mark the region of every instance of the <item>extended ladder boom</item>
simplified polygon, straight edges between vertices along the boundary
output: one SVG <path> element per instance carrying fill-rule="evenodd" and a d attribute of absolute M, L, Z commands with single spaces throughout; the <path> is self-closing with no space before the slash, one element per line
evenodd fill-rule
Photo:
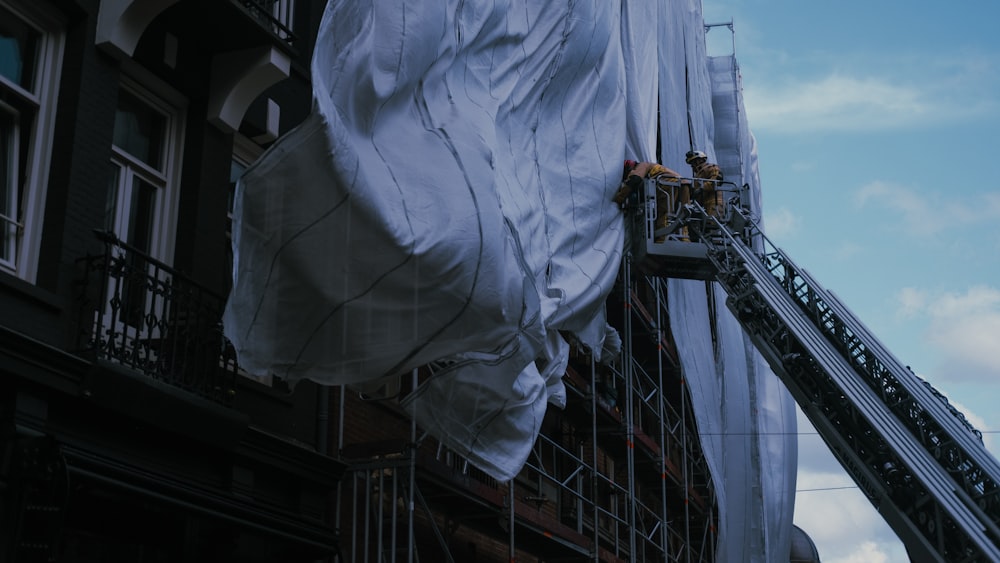
<path fill-rule="evenodd" d="M 918 561 L 1000 561 L 1000 463 L 984 448 L 981 436 L 944 397 L 897 360 L 842 303 L 770 243 L 744 209 L 728 208 L 725 222 L 707 215 L 699 204 L 683 204 L 669 229 L 646 229 L 644 262 L 671 262 L 673 251 L 662 235 L 684 226 L 692 242 L 680 243 L 699 247 L 710 264 L 711 278 L 717 280 L 728 294 L 727 304 L 766 361 L 782 381 L 842 465 L 904 543 L 912 559 Z M 647 187 L 644 218 L 648 224 L 652 188 Z M 686 249 L 685 260 L 697 253 Z"/>

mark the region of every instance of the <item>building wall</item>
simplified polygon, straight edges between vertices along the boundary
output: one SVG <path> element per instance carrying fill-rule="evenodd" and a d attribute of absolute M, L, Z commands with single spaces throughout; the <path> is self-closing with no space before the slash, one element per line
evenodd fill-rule
<path fill-rule="evenodd" d="M 404 377 L 398 395 L 361 401 L 356 390 L 335 387 L 329 397 L 309 381 L 290 388 L 279 381 L 254 381 L 237 374 L 220 390 L 186 386 L 195 367 L 147 373 L 150 349 L 131 339 L 131 356 L 95 346 L 94 319 L 110 306 L 106 291 L 93 284 L 116 279 L 108 268 L 84 271 L 85 258 L 102 256 L 106 246 L 92 232 L 105 228 L 116 109 L 123 80 L 133 80 L 177 105 L 184 124 L 175 215 L 178 223 L 161 256 L 170 268 L 166 276 L 221 297 L 229 288 L 226 224 L 231 161 L 241 142 L 260 152 L 272 142 L 267 135 L 268 99 L 280 106 L 279 135 L 301 122 L 310 111 L 309 58 L 324 2 L 296 0 L 295 30 L 300 38 L 289 47 L 228 0 L 172 2 L 146 24 L 131 54 L 115 42 L 100 45 L 100 12 L 120 5 L 152 10 L 161 4 L 153 1 L 25 0 L 56 15 L 65 38 L 55 108 L 37 272 L 31 277 L 0 271 L 0 448 L 3 504 L 0 552 L 13 561 L 32 560 L 23 543 L 38 543 L 65 561 L 131 560 L 254 561 L 333 559 L 338 549 L 346 561 L 387 552 L 395 538 L 397 557 L 415 550 L 423 560 L 492 561 L 712 559 L 713 498 L 691 417 L 683 414 L 685 397 L 667 329 L 652 326 L 657 294 L 644 281 L 623 283 L 608 305 L 608 319 L 622 331 L 627 323 L 636 326 L 625 362 L 597 371 L 586 354 L 576 353 L 564 378 L 571 396 L 565 411 L 550 409 L 530 464 L 510 483 L 500 483 L 417 430 L 394 400 L 410 391 Z M 289 58 L 288 77 L 259 91 L 236 128 L 220 125 L 210 114 L 223 55 L 270 46 Z M 230 356 L 216 354 L 193 363 L 235 369 Z M 201 345 L 217 345 L 215 333 L 207 329 L 199 335 Z M 42 519 L 25 508 L 32 503 L 52 509 Z M 171 335 L 177 319 L 156 310 Z M 199 309 L 203 330 L 219 319 Z M 333 493 L 344 465 L 348 468 L 338 496 Z M 644 402 L 655 390 L 656 409 Z"/>
<path fill-rule="evenodd" d="M 1 0 L 0 6 L 17 17 L 0 23 L 0 35 L 8 38 L 11 22 L 43 23 L 62 40 L 52 58 L 61 60 L 56 86 L 32 115 L 52 109 L 51 132 L 34 131 L 19 138 L 26 155 L 17 166 L 31 178 L 44 176 L 44 205 L 36 215 L 17 214 L 27 233 L 38 224 L 37 254 L 0 270 L 0 559 L 9 561 L 60 560 L 310 561 L 333 557 L 338 545 L 332 526 L 332 493 L 343 466 L 326 452 L 319 388 L 307 382 L 295 387 L 245 377 L 224 345 L 218 325 L 229 276 L 227 221 L 231 167 L 236 144 L 257 154 L 304 117 L 311 101 L 307 70 L 321 3 L 297 0 L 293 29 L 305 39 L 291 43 L 271 32 L 238 1 Z M 181 149 L 174 157 L 177 195 L 159 220 L 176 220 L 176 226 L 151 243 L 151 256 L 95 235 L 108 227 L 112 160 L 125 158 L 113 148 L 121 88 L 131 85 L 175 108 Z M 266 109 L 268 99 L 282 109 L 279 129 L 268 136 L 264 110 L 217 120 L 212 104 L 234 92 Z M 0 101 L 31 108 L 31 88 L 11 83 L 17 71 L 5 67 Z M 239 80 L 253 73 L 262 52 L 286 67 L 284 80 L 271 73 L 251 88 Z M 28 43 L 3 41 L 4 56 L 24 52 Z M 105 26 L 100 19 L 118 8 L 126 11 L 116 26 Z M 118 298 L 144 307 L 133 323 Z M 133 51 L 129 42 L 109 31 L 137 33 Z M 49 156 L 44 166 L 31 168 L 39 150 Z M 218 77 L 227 73 L 238 88 L 232 89 Z"/>

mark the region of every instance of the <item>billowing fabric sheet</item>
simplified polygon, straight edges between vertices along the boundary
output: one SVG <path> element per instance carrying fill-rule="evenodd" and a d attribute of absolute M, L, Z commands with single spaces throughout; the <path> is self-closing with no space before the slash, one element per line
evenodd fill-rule
<path fill-rule="evenodd" d="M 656 160 L 684 172 L 683 154 L 693 146 L 723 165 L 726 178 L 748 183 L 758 200 L 756 155 L 733 84 L 711 79 L 699 0 L 537 2 L 532 0 L 409 2 L 401 0 L 330 0 L 321 23 L 312 68 L 315 104 L 312 116 L 269 149 L 240 180 L 234 214 L 235 282 L 224 316 L 225 330 L 249 372 L 332 384 L 368 384 L 430 364 L 435 374 L 403 403 L 421 427 L 501 481 L 514 477 L 527 457 L 548 404 L 561 405 L 569 337 L 610 362 L 619 353 L 620 338 L 607 328 L 602 308 L 622 261 L 623 219 L 611 196 L 619 184 L 623 158 Z M 742 336 L 715 287 L 713 314 L 704 282 L 669 281 L 670 318 L 719 502 L 719 561 L 787 561 L 794 485 L 794 415 L 786 394 Z M 720 340 L 714 349 L 709 321 L 714 313 Z"/>
<path fill-rule="evenodd" d="M 433 363 L 437 374 L 404 404 L 421 426 L 501 480 L 511 479 L 525 462 L 548 402 L 563 402 L 562 378 L 569 350 L 560 330 L 601 354 L 607 329 L 602 308 L 620 264 L 623 218 L 610 198 L 620 179 L 625 150 L 625 93 L 620 4 L 599 0 L 562 4 L 527 0 L 423 2 L 331 0 L 322 19 L 312 69 L 316 109 L 310 119 L 275 145 L 242 177 L 235 214 L 236 274 L 224 321 L 242 366 L 253 373 L 273 373 L 292 382 L 304 378 L 328 384 L 361 383 Z"/>

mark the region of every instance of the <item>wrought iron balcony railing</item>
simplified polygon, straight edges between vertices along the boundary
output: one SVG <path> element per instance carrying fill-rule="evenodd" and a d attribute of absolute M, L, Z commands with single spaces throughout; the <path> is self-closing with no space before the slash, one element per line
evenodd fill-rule
<path fill-rule="evenodd" d="M 233 0 L 242 7 L 265 28 L 277 37 L 289 44 L 293 44 L 297 38 L 292 30 L 295 0 Z"/>
<path fill-rule="evenodd" d="M 228 404 L 235 395 L 237 367 L 234 349 L 223 334 L 221 321 L 224 299 L 162 263 L 121 241 L 112 233 L 98 232 L 97 236 L 104 244 L 104 254 L 79 259 L 78 264 L 83 271 L 80 296 L 82 301 L 78 347 L 82 350 L 88 350 L 99 359 L 115 363 L 222 404 Z"/>

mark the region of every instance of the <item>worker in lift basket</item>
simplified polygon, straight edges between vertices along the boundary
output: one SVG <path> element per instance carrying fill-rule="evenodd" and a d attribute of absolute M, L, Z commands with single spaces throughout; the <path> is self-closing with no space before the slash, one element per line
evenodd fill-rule
<path fill-rule="evenodd" d="M 650 162 L 638 162 L 631 160 L 626 160 L 624 169 L 623 182 L 613 198 L 616 203 L 623 204 L 632 193 L 639 192 L 642 188 L 642 182 L 644 178 L 658 179 L 677 179 L 681 176 L 675 171 L 656 163 Z M 658 185 L 656 195 L 656 205 L 657 209 L 656 230 L 665 227 L 669 224 L 671 216 L 676 214 L 680 207 L 690 201 L 690 184 L 683 180 L 678 186 Z M 687 241 L 687 227 L 682 227 L 679 234 L 682 240 Z M 662 242 L 662 238 L 658 238 L 656 242 Z"/>
<path fill-rule="evenodd" d="M 708 162 L 707 156 L 703 151 L 691 150 L 686 155 L 686 162 L 691 166 L 694 178 L 709 180 L 705 182 L 697 182 L 694 187 L 694 191 L 698 200 L 708 215 L 718 217 L 724 212 L 724 208 L 722 199 L 723 193 L 718 190 L 718 184 L 723 181 L 723 175 L 718 165 Z"/>

